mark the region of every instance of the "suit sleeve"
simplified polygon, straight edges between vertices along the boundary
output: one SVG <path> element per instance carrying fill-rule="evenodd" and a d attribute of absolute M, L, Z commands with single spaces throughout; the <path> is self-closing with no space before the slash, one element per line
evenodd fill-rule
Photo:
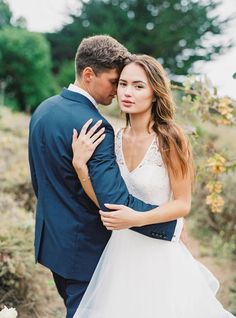
<path fill-rule="evenodd" d="M 34 166 L 33 161 L 31 150 L 31 144 L 30 139 L 29 137 L 28 150 L 28 156 L 30 169 L 31 179 L 35 195 L 36 195 L 37 198 L 38 196 L 38 187 L 36 175 Z"/>
<path fill-rule="evenodd" d="M 150 210 L 158 206 L 156 206 L 146 203 L 132 196 L 129 192 L 121 175 L 116 159 L 114 148 L 114 133 L 111 126 L 106 126 L 106 136 L 103 142 L 99 145 L 91 159 L 89 160 L 88 164 L 90 176 L 93 186 L 95 192 L 100 205 L 103 210 L 107 210 L 104 205 L 104 203 L 122 204 L 131 208 L 137 211 L 141 211 L 142 212 Z M 169 222 L 146 226 L 138 228 L 132 228 L 136 231 L 148 236 L 169 240 L 172 238 L 176 223 L 176 221 L 171 221 Z"/>

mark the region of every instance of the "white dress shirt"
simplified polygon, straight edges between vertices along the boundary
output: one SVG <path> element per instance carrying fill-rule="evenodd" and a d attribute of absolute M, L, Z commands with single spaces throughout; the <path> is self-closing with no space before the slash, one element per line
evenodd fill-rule
<path fill-rule="evenodd" d="M 68 88 L 68 90 L 79 93 L 89 99 L 97 109 L 98 106 L 97 103 L 95 100 L 88 92 L 81 88 L 76 85 L 72 84 L 70 84 Z"/>

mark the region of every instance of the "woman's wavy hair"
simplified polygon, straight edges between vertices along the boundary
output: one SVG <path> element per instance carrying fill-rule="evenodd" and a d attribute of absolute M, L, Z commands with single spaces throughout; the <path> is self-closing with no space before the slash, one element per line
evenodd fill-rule
<path fill-rule="evenodd" d="M 150 128 L 150 124 L 153 123 L 152 129 L 154 130 L 158 137 L 159 147 L 164 163 L 169 171 L 169 168 L 175 176 L 177 175 L 180 166 L 182 177 L 190 174 L 192 182 L 194 178 L 194 174 L 192 154 L 191 147 L 183 131 L 174 121 L 175 105 L 173 100 L 169 82 L 166 75 L 165 71 L 160 63 L 155 59 L 147 55 L 131 55 L 125 65 L 125 66 L 131 63 L 141 66 L 144 70 L 154 93 L 153 103 L 152 105 L 150 122 L 147 128 Z M 172 159 L 170 155 L 171 150 L 174 150 L 178 161 L 178 165 Z M 130 125 L 129 114 L 126 114 L 126 126 Z"/>

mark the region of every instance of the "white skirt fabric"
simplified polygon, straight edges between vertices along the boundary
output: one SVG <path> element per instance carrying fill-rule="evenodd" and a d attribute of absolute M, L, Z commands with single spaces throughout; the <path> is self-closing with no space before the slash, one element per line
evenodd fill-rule
<path fill-rule="evenodd" d="M 129 230 L 123 230 L 119 231 L 113 231 L 112 235 L 105 249 L 86 292 L 73 318 L 196 318 L 233 318 L 234 316 L 225 310 L 215 296 L 219 286 L 218 281 L 208 269 L 193 258 L 191 254 L 182 242 L 171 242 L 149 238 L 133 231 Z"/>

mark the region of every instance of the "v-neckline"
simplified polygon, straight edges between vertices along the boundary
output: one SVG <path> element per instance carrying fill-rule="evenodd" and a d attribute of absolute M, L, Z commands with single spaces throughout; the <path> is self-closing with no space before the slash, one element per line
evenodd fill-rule
<path fill-rule="evenodd" d="M 121 140 L 121 154 L 124 165 L 128 173 L 131 174 L 137 170 L 143 163 L 146 158 L 148 153 L 149 153 L 150 149 L 154 142 L 156 138 L 156 136 L 154 136 L 154 137 L 146 151 L 143 157 L 143 158 L 137 166 L 133 169 L 131 171 L 129 170 L 127 165 L 126 162 L 123 150 L 123 133 L 124 129 L 122 129 L 121 132 L 121 138 L 120 136 Z"/>

